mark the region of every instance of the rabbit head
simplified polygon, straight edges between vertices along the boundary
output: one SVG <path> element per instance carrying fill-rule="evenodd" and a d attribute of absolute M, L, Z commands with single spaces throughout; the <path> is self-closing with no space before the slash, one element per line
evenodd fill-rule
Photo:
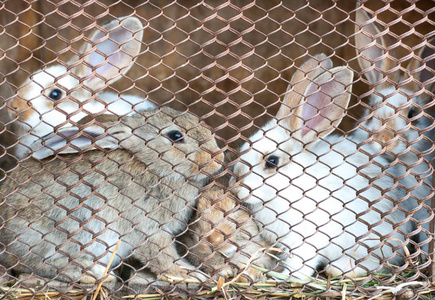
<path fill-rule="evenodd" d="M 240 205 L 236 196 L 218 185 L 213 186 L 205 188 L 197 202 L 197 211 L 189 228 L 189 233 L 185 240 L 186 245 L 189 249 L 188 256 L 197 265 L 202 265 L 207 273 L 214 273 L 218 270 L 219 275 L 224 276 L 235 276 L 241 269 L 244 276 L 238 276 L 238 281 L 245 282 L 248 280 L 258 281 L 260 274 L 258 270 L 250 266 L 251 263 L 260 267 L 269 269 L 273 267 L 273 259 L 262 251 L 270 247 L 270 243 L 261 237 L 259 229 L 248 208 Z M 235 264 L 237 271 L 231 266 Z"/>
<path fill-rule="evenodd" d="M 414 50 L 414 54 L 406 68 L 401 67 L 389 54 L 391 50 L 386 51 L 391 46 L 386 37 L 375 24 L 373 18 L 360 7 L 356 13 L 356 34 L 355 38 L 358 62 L 367 81 L 374 89 L 369 98 L 370 109 L 367 109 L 364 120 L 360 125 L 361 130 L 357 131 L 363 140 L 373 135 L 372 145 L 380 152 L 384 149 L 391 154 L 405 153 L 410 144 L 416 151 L 423 151 L 424 144 L 418 141 L 427 140 L 423 135 L 429 130 L 430 119 L 424 110 L 427 106 L 430 92 L 433 87 L 433 80 L 426 82 L 434 76 L 430 69 L 435 69 L 435 49 L 433 45 L 434 39 Z"/>
<path fill-rule="evenodd" d="M 270 121 L 260 130 L 252 136 L 249 143 L 245 143 L 241 148 L 241 155 L 240 160 L 235 167 L 235 172 L 242 187 L 238 192 L 239 199 L 244 199 L 251 204 L 263 204 L 277 196 L 277 192 L 289 188 L 290 179 L 288 173 L 293 178 L 304 173 L 304 165 L 292 161 L 292 157 L 302 152 L 310 150 L 317 142 L 330 134 L 341 121 L 349 102 L 353 74 L 347 67 L 340 67 L 332 68 L 332 61 L 322 54 L 315 56 L 307 61 L 294 73 L 287 91 L 276 117 Z"/>
<path fill-rule="evenodd" d="M 201 124 L 198 118 L 189 113 L 184 113 L 165 106 L 158 110 L 143 111 L 134 115 L 121 118 L 114 115 L 102 115 L 94 118 L 89 117 L 80 121 L 80 126 L 63 128 L 41 140 L 38 140 L 31 145 L 33 156 L 38 159 L 45 159 L 57 154 L 74 153 L 96 149 L 124 149 L 134 154 L 135 158 L 146 164 L 147 170 L 162 177 L 166 176 L 178 179 L 203 180 L 220 169 L 223 158 L 223 151 L 219 149 L 211 131 Z"/>
<path fill-rule="evenodd" d="M 94 95 L 108 85 L 120 79 L 132 66 L 140 51 L 143 32 L 143 24 L 135 17 L 126 17 L 112 20 L 105 24 L 94 29 L 89 38 L 85 38 L 86 42 L 75 57 L 66 63 L 52 65 L 39 70 L 30 76 L 17 91 L 17 95 L 8 104 L 10 117 L 17 120 L 20 130 L 19 135 L 23 134 L 23 145 L 29 145 L 38 138 L 52 132 L 56 129 L 64 126 L 68 126 L 89 114 L 105 113 L 107 109 L 104 102 Z M 108 111 L 106 113 L 117 113 Z"/>
<path fill-rule="evenodd" d="M 132 258 L 137 259 L 159 278 L 164 277 L 190 278 L 193 272 L 196 278 L 205 279 L 203 275 L 195 272 L 195 267 L 183 259 L 178 253 L 175 238 L 187 229 L 199 191 L 210 177 L 222 168 L 223 151 L 218 147 L 211 131 L 192 114 L 163 107 L 156 110 L 141 111 L 130 116 L 102 115 L 81 120 L 77 126 L 62 128 L 32 144 L 33 156 L 20 163 L 1 184 L 4 200 L 0 215 L 6 222 L 3 228 L 12 234 L 0 235 L 2 244 L 9 248 L 0 257 L 1 263 L 19 273 L 31 272 L 39 276 L 70 282 L 94 283 L 105 275 L 110 255 L 109 249 L 121 242 L 112 266 L 116 265 L 123 259 Z M 25 221 L 13 217 L 18 211 L 23 214 Z M 65 217 L 66 212 L 74 212 L 74 218 Z M 112 271 L 105 280 L 115 280 Z M 64 188 L 74 185 L 73 192 Z M 20 256 L 20 264 L 13 263 Z M 30 198 L 33 205 L 27 205 Z M 63 223 L 61 227 L 57 226 L 57 222 Z M 76 220 L 85 220 L 79 224 Z M 24 228 L 33 228 L 30 232 Z"/>
<path fill-rule="evenodd" d="M 250 228 L 244 228 L 244 231 L 248 232 L 254 236 L 258 233 L 258 229 L 252 219 L 248 211 L 237 204 L 236 196 L 230 193 L 226 194 L 224 190 L 215 186 L 203 193 L 203 196 L 198 199 L 197 206 L 198 213 L 196 214 L 194 223 L 192 229 L 200 242 L 200 247 L 205 254 L 211 247 L 228 255 L 234 254 L 237 248 L 237 236 L 244 233 L 238 233 L 238 229 L 242 226 Z"/>
<path fill-rule="evenodd" d="M 279 247 L 285 248 L 291 255 L 284 259 L 292 275 L 304 279 L 321 266 L 341 258 L 336 255 L 344 252 L 343 248 L 352 247 L 351 243 L 340 248 L 343 241 L 333 240 L 331 244 L 332 237 L 340 237 L 344 226 L 355 222 L 352 218 L 353 213 L 337 216 L 343 211 L 344 203 L 354 206 L 360 205 L 352 203 L 355 198 L 354 192 L 360 188 L 346 190 L 344 182 L 356 176 L 355 165 L 347 164 L 346 158 L 355 154 L 355 148 L 335 150 L 331 147 L 347 140 L 341 137 L 330 135 L 342 120 L 349 103 L 353 77 L 352 71 L 346 67 L 332 67 L 332 61 L 322 54 L 315 56 L 304 63 L 294 74 L 276 117 L 267 123 L 242 146 L 240 159 L 235 166 L 235 178 L 232 182 L 239 198 L 248 204 L 260 226 L 262 236 L 272 243 L 278 242 Z M 341 259 L 349 265 L 350 256 Z M 352 268 L 339 266 L 345 272 Z"/>

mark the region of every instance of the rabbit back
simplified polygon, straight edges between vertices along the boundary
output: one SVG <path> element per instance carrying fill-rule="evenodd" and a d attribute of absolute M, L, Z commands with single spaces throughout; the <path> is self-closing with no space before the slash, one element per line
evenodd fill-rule
<path fill-rule="evenodd" d="M 399 203 L 407 212 L 407 216 L 412 218 L 414 223 L 419 227 L 418 242 L 423 242 L 422 250 L 428 253 L 428 244 L 429 221 L 431 214 L 430 205 L 432 178 L 430 162 L 433 158 L 432 143 L 435 131 L 431 127 L 431 118 L 427 109 L 430 99 L 429 92 L 433 90 L 433 74 L 429 70 L 434 68 L 433 51 L 434 38 L 428 40 L 419 47 L 413 50 L 413 55 L 405 69 L 399 68 L 396 61 L 385 56 L 387 48 L 391 54 L 395 54 L 388 39 L 387 35 L 383 35 L 371 16 L 359 6 L 356 12 L 355 37 L 358 63 L 362 70 L 364 76 L 376 91 L 369 96 L 369 108 L 365 112 L 363 121 L 355 131 L 351 138 L 362 143 L 370 142 L 371 146 L 363 148 L 375 155 L 380 155 L 395 163 L 397 167 L 388 169 L 409 192 L 409 200 Z M 373 41 L 370 36 L 382 47 L 366 47 Z"/>
<path fill-rule="evenodd" d="M 288 256 L 283 266 L 295 276 L 301 278 L 310 277 L 318 268 L 324 268 L 332 275 L 358 276 L 367 271 L 381 270 L 387 260 L 399 264 L 404 256 L 399 251 L 410 242 L 403 236 L 412 231 L 412 224 L 406 220 L 405 213 L 396 205 L 404 199 L 404 192 L 390 176 L 384 174 L 384 167 L 389 162 L 381 156 L 378 162 L 374 162 L 370 152 L 360 151 L 358 143 L 343 137 L 331 135 L 332 131 L 341 121 L 350 99 L 349 91 L 352 83 L 352 72 L 345 67 L 332 68 L 332 63 L 324 63 L 326 56 L 319 54 L 303 64 L 292 77 L 290 86 L 276 117 L 264 126 L 240 150 L 242 154 L 240 160 L 235 166 L 235 173 L 239 179 L 238 196 L 248 203 L 262 229 L 263 235 L 281 244 L 287 251 Z M 303 90 L 295 90 L 298 84 Z"/>
<path fill-rule="evenodd" d="M 403 234 L 413 231 L 412 223 L 406 222 L 398 229 L 392 224 L 402 224 L 406 219 L 405 214 L 397 209 L 393 201 L 383 196 L 383 189 L 394 186 L 393 180 L 386 176 L 376 179 L 382 172 L 381 167 L 371 164 L 368 157 L 358 152 L 354 143 L 345 140 L 341 137 L 329 137 L 323 142 L 317 144 L 307 153 L 294 148 L 295 152 L 286 152 L 294 155 L 288 165 L 281 167 L 279 172 L 269 178 L 257 178 L 257 182 L 243 182 L 254 190 L 250 194 L 238 194 L 242 198 L 249 198 L 248 203 L 256 203 L 250 206 L 263 230 L 264 235 L 278 241 L 295 257 L 301 260 L 300 264 L 291 264 L 295 271 L 301 269 L 302 274 L 310 275 L 317 267 L 325 266 L 333 276 L 344 274 L 348 276 L 359 275 L 365 271 L 379 268 L 377 261 L 388 258 L 391 263 L 402 263 L 402 257 L 392 252 L 406 245 Z M 392 199 L 405 199 L 405 192 L 397 188 L 387 194 Z M 356 268 L 356 260 L 361 260 Z M 310 267 L 304 269 L 303 264 Z M 357 245 L 364 242 L 364 246 Z M 253 173 L 257 173 L 254 167 Z"/>
<path fill-rule="evenodd" d="M 87 150 L 80 155 L 74 154 L 58 155 L 71 151 L 55 138 L 46 140 L 45 147 L 50 148 L 40 160 L 28 159 L 11 172 L 2 183 L 1 190 L 4 197 L 0 214 L 5 222 L 1 230 L 2 236 L 0 240 L 5 247 L 0 259 L 5 266 L 20 272 L 34 271 L 39 275 L 69 281 L 92 282 L 100 278 L 117 242 L 121 241 L 114 264 L 118 264 L 121 259 L 134 255 L 145 264 L 155 261 L 150 268 L 157 273 L 187 276 L 187 271 L 195 269 L 177 254 L 174 240 L 187 226 L 199 191 L 209 176 L 220 169 L 219 161 L 213 163 L 213 154 L 218 161 L 223 156 L 209 130 L 199 124 L 199 120 L 188 114 L 182 114 L 171 109 L 165 108 L 146 115 L 138 114 L 115 121 L 107 127 L 100 124 L 75 131 L 68 129 L 61 130 L 59 134 L 74 136 L 76 150 Z M 93 150 L 76 135 L 83 130 L 90 137 L 100 136 L 98 147 L 114 149 L 110 151 Z M 178 146 L 165 133 L 170 134 L 176 129 L 187 134 Z M 83 278 L 84 270 L 88 270 L 88 274 Z M 174 262 L 184 268 L 173 266 Z M 71 266 L 71 260 L 77 262 Z"/>
<path fill-rule="evenodd" d="M 18 188 L 8 189 L 3 186 L 12 186 L 9 178 L 2 185 L 2 191 L 7 196 L 2 214 L 7 230 L 3 230 L 6 235 L 2 240 L 7 245 L 19 234 L 19 241 L 8 245 L 7 252 L 17 257 L 27 257 L 20 263 L 37 268 L 36 262 L 42 262 L 38 257 L 56 259 L 60 254 L 56 249 L 62 244 L 62 252 L 67 253 L 72 257 L 80 254 L 82 246 L 86 246 L 86 252 L 95 256 L 101 264 L 107 264 L 114 247 L 119 240 L 123 240 L 114 263 L 118 263 L 121 257 L 125 257 L 137 246 L 151 236 L 157 234 L 162 224 L 175 233 L 179 232 L 188 221 L 190 210 L 185 200 L 180 199 L 166 205 L 158 200 L 170 195 L 160 195 L 157 177 L 144 180 L 143 168 L 130 162 L 132 157 L 123 151 L 115 151 L 104 164 L 104 168 L 99 165 L 88 175 L 92 162 L 98 162 L 106 158 L 105 154 L 97 152 L 86 156 L 87 163 L 82 161 L 69 164 L 57 161 L 44 165 L 44 170 L 36 176 L 27 172 L 29 167 L 35 167 L 39 164 L 36 160 L 10 175 L 15 179 L 25 179 Z M 196 190 L 185 187 L 193 195 Z M 117 161 L 110 161 L 111 157 Z M 69 238 L 75 242 L 68 242 Z M 149 188 L 154 186 L 154 190 Z M 9 231 L 13 228 L 14 232 Z"/>
<path fill-rule="evenodd" d="M 237 203 L 236 196 L 219 186 L 214 185 L 204 191 L 197 202 L 197 208 L 189 228 L 189 232 L 185 234 L 183 240 L 187 248 L 187 257 L 196 265 L 200 265 L 209 273 L 215 273 L 217 270 L 221 276 L 235 276 L 237 271 L 241 272 L 250 279 L 255 281 L 259 280 L 260 272 L 250 265 L 252 264 L 264 268 L 269 269 L 273 267 L 273 259 L 262 251 L 270 246 L 269 242 L 261 236 L 257 224 L 253 219 L 249 209 Z M 238 281 L 246 281 L 245 277 L 239 277 Z M 237 268 L 232 268 L 234 264 Z"/>

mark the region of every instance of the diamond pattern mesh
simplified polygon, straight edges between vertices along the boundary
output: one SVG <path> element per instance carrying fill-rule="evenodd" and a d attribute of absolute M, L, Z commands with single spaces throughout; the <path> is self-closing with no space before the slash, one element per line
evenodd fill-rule
<path fill-rule="evenodd" d="M 34 1 L 14 0 L 0 4 L 1 35 L 0 110 L 1 171 L 0 234 L 1 293 L 7 297 L 90 297 L 99 293 L 100 298 L 144 295 L 148 297 L 237 298 L 306 296 L 319 297 L 380 297 L 385 294 L 414 299 L 429 292 L 433 274 L 433 193 L 432 170 L 434 129 L 435 15 L 433 1 L 201 1 Z"/>

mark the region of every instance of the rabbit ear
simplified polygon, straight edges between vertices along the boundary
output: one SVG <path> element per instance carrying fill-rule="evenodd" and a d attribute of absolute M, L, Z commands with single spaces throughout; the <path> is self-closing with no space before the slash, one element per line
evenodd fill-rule
<path fill-rule="evenodd" d="M 410 62 L 408 68 L 411 72 L 418 69 L 418 68 L 422 67 L 421 71 L 418 77 L 419 81 L 424 85 L 427 90 L 431 91 L 434 85 L 435 81 L 435 38 L 430 39 L 426 45 L 419 50 L 416 54 L 422 60 L 415 59 Z"/>
<path fill-rule="evenodd" d="M 11 86 L 7 81 L 2 81 L 4 82 L 0 83 L 0 97 L 4 102 L 8 102 L 6 101 L 11 98 L 15 95 L 15 92 Z"/>
<path fill-rule="evenodd" d="M 116 19 L 101 26 L 101 29 L 95 30 L 89 38 L 90 42 L 82 49 L 82 53 L 85 53 L 85 64 L 78 66 L 76 71 L 81 77 L 90 76 L 86 81 L 86 85 L 95 90 L 105 87 L 106 84 L 112 83 L 120 79 L 122 75 L 128 72 L 140 52 L 143 33 L 143 26 L 139 19 L 135 17 L 128 17 L 120 20 Z M 92 73 L 94 68 L 95 74 Z"/>
<path fill-rule="evenodd" d="M 380 70 L 385 71 L 392 69 L 390 60 L 385 58 L 387 45 L 386 40 L 383 35 L 374 22 L 374 17 L 372 20 L 371 16 L 360 7 L 356 12 L 355 37 L 357 56 L 357 60 L 361 68 L 364 75 L 371 84 L 375 84 L 382 79 L 383 74 L 375 69 L 376 68 Z"/>
<path fill-rule="evenodd" d="M 48 137 L 33 143 L 31 146 L 33 152 L 32 157 L 39 159 L 43 159 L 51 156 L 55 154 L 65 154 L 82 152 L 100 148 L 111 149 L 121 148 L 121 142 L 132 135 L 132 130 L 130 127 L 120 124 L 111 127 L 109 124 L 101 125 L 94 124 L 83 128 L 75 127 L 70 127 L 62 129 Z"/>
<path fill-rule="evenodd" d="M 7 81 L 3 80 L 0 84 L 0 122 L 3 122 L 2 126 L 3 125 L 10 119 L 8 109 L 8 105 L 11 106 L 11 102 L 14 97 L 16 93 L 15 92 Z"/>
<path fill-rule="evenodd" d="M 302 125 L 294 128 L 290 128 L 294 135 L 306 144 L 313 142 L 330 134 L 341 122 L 349 103 L 353 77 L 353 72 L 346 67 L 337 67 L 322 74 L 318 77 L 306 88 L 305 97 L 302 101 L 301 106 L 301 112 L 298 116 L 301 121 Z"/>
<path fill-rule="evenodd" d="M 277 120 L 284 120 L 285 122 L 298 123 L 300 119 L 296 117 L 292 116 L 292 110 L 294 115 L 298 109 L 302 98 L 307 87 L 312 81 L 315 78 L 327 70 L 331 69 L 333 65 L 331 60 L 324 54 L 319 54 L 308 60 L 294 73 L 288 87 L 282 104 L 277 114 Z M 292 127 L 297 128 L 298 124 L 293 124 Z"/>

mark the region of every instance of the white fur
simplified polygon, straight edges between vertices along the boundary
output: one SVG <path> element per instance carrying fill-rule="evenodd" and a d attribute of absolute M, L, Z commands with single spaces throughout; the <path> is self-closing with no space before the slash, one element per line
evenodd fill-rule
<path fill-rule="evenodd" d="M 396 178 L 402 178 L 397 181 L 410 191 L 409 198 L 400 204 L 414 220 L 419 230 L 417 237 L 419 243 L 425 242 L 421 249 L 428 254 L 428 241 L 429 226 L 432 177 L 430 163 L 433 157 L 430 141 L 433 137 L 434 131 L 426 129 L 430 126 L 430 121 L 426 116 L 422 116 L 412 123 L 407 119 L 408 109 L 410 104 L 407 95 L 412 95 L 411 91 L 404 89 L 400 93 L 392 86 L 378 90 L 385 99 L 375 94 L 371 95 L 369 103 L 371 107 L 379 107 L 374 110 L 372 118 L 361 123 L 350 138 L 360 143 L 366 143 L 368 140 L 370 145 L 363 146 L 362 149 L 373 155 L 378 155 L 389 162 L 385 166 L 394 163 L 394 167 L 387 170 Z M 377 133 L 381 134 L 387 131 L 394 133 L 394 140 L 390 140 L 390 145 L 384 145 L 371 133 Z M 414 98 L 412 102 L 422 107 L 422 102 L 420 98 Z M 423 136 L 418 130 L 427 130 Z M 367 109 L 365 116 L 371 114 Z M 375 160 L 380 161 L 377 156 Z"/>
<path fill-rule="evenodd" d="M 86 66 L 79 64 L 71 69 L 59 64 L 47 67 L 36 72 L 28 78 L 17 92 L 17 97 L 11 101 L 10 107 L 15 107 L 9 111 L 12 118 L 18 118 L 17 125 L 20 144 L 15 151 L 17 156 L 21 158 L 30 152 L 30 144 L 62 127 L 72 126 L 86 115 L 112 114 L 123 116 L 132 114 L 139 110 L 155 109 L 156 105 L 148 100 L 138 96 L 113 93 L 109 91 L 101 91 L 105 86 L 118 80 L 130 69 L 140 51 L 143 32 L 143 27 L 140 21 L 134 17 L 128 17 L 120 20 L 113 20 L 101 27 L 109 32 L 108 36 L 104 38 L 105 33 L 95 30 L 89 39 L 97 44 L 92 49 L 90 43 L 83 46 L 81 52 L 89 53 L 84 59 Z M 49 96 L 54 89 L 62 90 L 62 97 L 58 100 L 52 100 Z M 68 62 L 70 66 L 77 65 L 77 57 Z M 94 74 L 89 66 L 97 66 Z M 96 50 L 104 54 L 106 58 L 99 54 Z"/>
<path fill-rule="evenodd" d="M 326 267 L 326 271 L 333 276 L 343 275 L 353 277 L 381 269 L 390 263 L 399 265 L 402 261 L 401 252 L 408 243 L 404 236 L 413 231 L 413 224 L 407 220 L 405 214 L 395 203 L 402 200 L 406 201 L 404 190 L 382 169 L 390 163 L 384 156 L 378 156 L 374 161 L 371 157 L 374 151 L 371 144 L 365 144 L 365 150 L 357 147 L 357 142 L 338 136 L 330 135 L 334 126 L 338 125 L 344 115 L 344 110 L 349 102 L 351 85 L 353 80 L 352 72 L 344 67 L 317 72 L 312 70 L 317 62 L 330 60 L 323 55 L 318 55 L 304 63 L 295 73 L 291 81 L 290 87 L 277 116 L 251 137 L 249 142 L 242 146 L 240 159 L 235 166 L 235 174 L 239 177 L 238 196 L 248 204 L 261 227 L 263 236 L 279 243 L 289 255 L 285 262 L 288 270 L 292 275 L 301 278 L 309 277 L 319 268 Z M 272 155 L 279 158 L 278 168 L 266 167 L 266 160 Z M 294 91 L 296 81 L 300 84 L 299 89 L 305 88 L 302 98 L 301 91 Z M 396 170 L 393 165 L 388 170 L 395 174 Z M 332 63 L 323 66 L 331 69 Z"/>
<path fill-rule="evenodd" d="M 433 52 L 432 47 L 424 46 L 414 51 L 414 55 L 420 59 L 411 59 L 407 67 L 407 74 L 395 74 L 391 71 L 398 66 L 391 60 L 382 58 L 385 54 L 384 49 L 390 48 L 388 41 L 381 33 L 374 20 L 361 6 L 356 12 L 356 34 L 355 38 L 357 53 L 357 60 L 365 77 L 376 91 L 369 96 L 369 103 L 374 112 L 367 110 L 364 115 L 366 119 L 371 112 L 374 116 L 362 122 L 351 137 L 356 141 L 363 144 L 370 144 L 361 148 L 375 156 L 380 155 L 390 163 L 395 164 L 394 171 L 386 165 L 387 171 L 397 178 L 401 178 L 398 182 L 410 191 L 408 198 L 400 204 L 418 228 L 417 242 L 423 243 L 422 250 L 428 253 L 430 208 L 431 204 L 432 177 L 430 163 L 433 158 L 432 143 L 434 131 L 430 130 L 431 120 L 423 109 L 428 100 L 424 94 L 417 93 L 422 87 L 416 82 L 427 83 L 434 76 L 426 67 L 433 68 L 434 60 L 429 58 Z M 392 74 L 397 75 L 388 78 L 396 80 L 398 85 L 388 85 L 390 81 L 386 80 L 386 74 Z M 407 116 L 412 105 L 417 113 L 413 117 L 413 122 Z M 383 47 L 367 47 L 373 40 Z M 428 83 L 425 87 L 428 91 L 433 90 L 433 83 Z M 433 44 L 434 39 L 428 42 Z M 407 86 L 402 85 L 407 81 Z"/>
<path fill-rule="evenodd" d="M 247 162 L 254 166 L 244 180 L 238 196 L 252 206 L 256 220 L 263 226 L 265 236 L 279 241 L 292 255 L 286 261 L 294 276 L 304 278 L 311 275 L 320 265 L 327 265 L 330 273 L 336 275 L 358 276 L 365 272 L 380 269 L 379 259 L 393 256 L 392 263 L 399 263 L 402 259 L 393 253 L 391 245 L 399 249 L 405 245 L 403 236 L 394 229 L 391 224 L 398 224 L 405 219 L 404 213 L 396 210 L 393 202 L 382 198 L 382 192 L 375 187 L 365 191 L 369 184 L 368 179 L 357 173 L 357 168 L 363 168 L 360 172 L 370 178 L 374 178 L 382 173 L 381 168 L 371 163 L 368 156 L 358 152 L 355 143 L 338 136 L 331 136 L 322 141 L 317 142 L 309 151 L 304 150 L 302 144 L 288 138 L 288 134 L 272 120 L 251 138 L 253 150 L 241 156 L 241 162 L 235 166 L 245 171 L 237 170 L 243 174 L 247 169 L 243 162 Z M 280 157 L 284 166 L 280 167 L 279 172 L 269 175 L 264 173 L 263 153 L 273 153 Z M 387 176 L 383 176 L 374 183 L 382 187 L 393 187 L 393 180 Z M 388 193 L 394 199 L 401 198 L 399 189 Z M 372 209 L 357 219 L 356 215 L 365 212 L 368 208 L 368 200 L 373 202 Z M 400 229 L 406 233 L 412 230 L 411 224 L 407 223 Z M 363 243 L 368 247 L 375 247 L 369 256 L 366 246 L 358 246 L 357 242 Z M 380 222 L 369 235 L 369 225 Z M 246 144 L 240 149 L 242 153 L 248 149 L 250 145 Z M 390 212 L 383 221 L 380 213 Z M 357 267 L 355 260 L 364 259 Z M 381 239 L 380 236 L 390 236 L 390 239 Z M 358 197 L 358 191 L 364 191 Z M 330 144 L 334 145 L 331 152 Z"/>

